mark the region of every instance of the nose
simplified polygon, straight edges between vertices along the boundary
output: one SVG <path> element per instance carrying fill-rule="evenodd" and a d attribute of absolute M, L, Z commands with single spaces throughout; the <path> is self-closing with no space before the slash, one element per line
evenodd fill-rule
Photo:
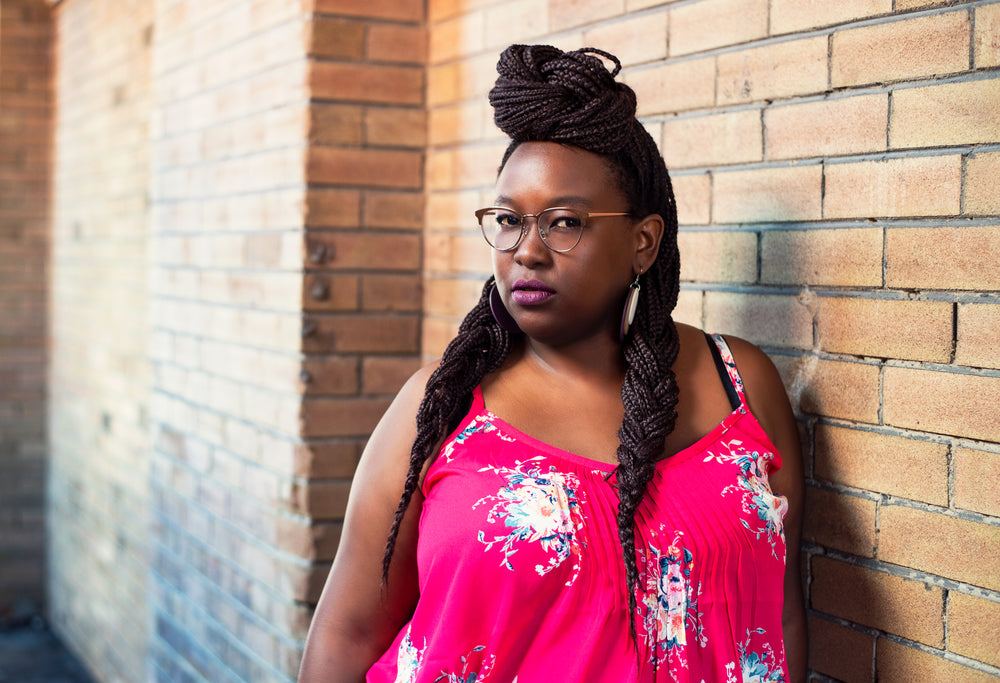
<path fill-rule="evenodd" d="M 532 267 L 551 259 L 551 251 L 541 238 L 537 217 L 529 216 L 524 218 L 525 224 L 525 231 L 514 252 L 514 259 L 520 265 L 527 267 Z"/>

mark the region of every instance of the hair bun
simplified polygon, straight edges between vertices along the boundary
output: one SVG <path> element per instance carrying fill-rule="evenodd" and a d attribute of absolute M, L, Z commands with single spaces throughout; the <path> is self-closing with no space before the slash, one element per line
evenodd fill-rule
<path fill-rule="evenodd" d="M 632 89 L 614 78 L 621 68 L 620 60 L 608 53 L 591 47 L 568 52 L 546 45 L 511 45 L 501 55 L 497 67 L 499 76 L 489 96 L 497 126 L 513 140 L 520 142 L 533 141 L 547 141 L 568 143 L 594 152 L 606 154 L 617 152 L 625 146 L 635 125 L 636 99 Z M 616 64 L 613 71 L 608 71 L 603 62 L 592 54 L 602 55 Z"/>

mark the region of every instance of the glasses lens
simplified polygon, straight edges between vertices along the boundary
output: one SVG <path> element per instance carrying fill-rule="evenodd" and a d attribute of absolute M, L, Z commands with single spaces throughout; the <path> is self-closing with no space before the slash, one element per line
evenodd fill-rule
<path fill-rule="evenodd" d="M 583 217 L 575 211 L 562 208 L 545 210 L 538 216 L 539 230 L 544 241 L 553 251 L 564 252 L 571 250 L 580 240 L 584 223 Z"/>
<path fill-rule="evenodd" d="M 521 234 L 521 217 L 513 212 L 505 209 L 490 208 L 482 211 L 480 217 L 480 224 L 484 237 L 491 246 L 499 250 L 508 250 L 514 247 L 517 243 Z"/>

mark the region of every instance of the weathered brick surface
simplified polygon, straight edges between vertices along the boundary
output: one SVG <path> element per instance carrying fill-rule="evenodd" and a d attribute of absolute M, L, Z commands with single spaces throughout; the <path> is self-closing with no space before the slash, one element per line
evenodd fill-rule
<path fill-rule="evenodd" d="M 886 283 L 889 287 L 952 290 L 1000 290 L 1000 270 L 991 266 L 1000 259 L 1000 230 L 995 226 L 971 226 L 960 228 L 943 227 L 929 228 L 891 228 L 887 230 L 886 245 Z"/>
<path fill-rule="evenodd" d="M 950 591 L 948 605 L 949 628 L 948 639 L 949 650 L 1000 668 L 1000 650 L 995 646 L 1000 640 L 1000 602 L 982 599 L 954 591 Z"/>
<path fill-rule="evenodd" d="M 997 680 L 993 675 L 979 671 L 936 655 L 902 645 L 886 638 L 879 638 L 876 642 L 876 670 L 877 680 L 895 683 L 909 683 L 913 681 L 960 681 L 964 683 L 986 683 Z"/>
<path fill-rule="evenodd" d="M 834 87 L 851 86 L 957 72 L 967 69 L 969 61 L 970 20 L 967 10 L 950 13 L 908 19 L 841 31 L 834 34 L 832 45 L 831 80 Z"/>
<path fill-rule="evenodd" d="M 671 57 L 728 45 L 738 44 L 763 37 L 767 34 L 768 4 L 763 0 L 707 0 L 703 2 L 683 5 L 669 10 L 669 46 Z"/>
<path fill-rule="evenodd" d="M 768 108 L 764 113 L 764 146 L 766 159 L 789 159 L 867 153 L 885 149 L 888 120 L 888 95 L 877 94 L 826 100 Z"/>
<path fill-rule="evenodd" d="M 944 644 L 944 593 L 941 589 L 886 573 L 852 565 L 824 557 L 814 557 L 812 561 L 812 577 L 811 607 L 840 618 L 898 635 L 940 649 Z M 871 605 L 878 605 L 879 609 L 872 609 Z"/>
<path fill-rule="evenodd" d="M 961 159 L 957 156 L 934 156 L 833 164 L 827 166 L 824 173 L 825 187 L 823 210 L 823 218 L 854 218 L 920 216 L 949 216 L 960 214 L 961 178 Z M 927 192 L 927 187 L 935 187 L 935 192 Z"/>
<path fill-rule="evenodd" d="M 757 234 L 750 232 L 733 232 L 723 231 L 701 232 L 679 232 L 678 239 L 681 257 L 681 281 L 721 282 L 754 282 L 757 278 Z"/>
<path fill-rule="evenodd" d="M 1000 306 L 993 304 L 958 304 L 957 340 L 955 356 L 955 362 L 966 366 L 1000 368 L 1000 342 L 997 338 L 996 330 L 1000 329 Z"/>
<path fill-rule="evenodd" d="M 944 506 L 948 505 L 948 447 L 944 444 L 828 425 L 818 425 L 815 434 L 815 476 L 820 479 L 869 491 L 883 493 Z M 914 471 L 922 472 L 921 477 L 912 477 Z"/>
<path fill-rule="evenodd" d="M 952 304 L 944 302 L 911 301 L 878 299 L 821 297 L 818 302 L 816 321 L 819 347 L 833 353 L 873 357 L 931 361 L 945 363 L 949 361 L 952 349 Z"/>
<path fill-rule="evenodd" d="M 874 557 L 876 543 L 876 505 L 875 501 L 853 496 L 842 495 L 834 491 L 810 487 L 806 491 L 806 515 L 804 521 L 803 540 L 837 550 L 864 557 Z"/>
<path fill-rule="evenodd" d="M 994 438 L 1000 428 L 1000 416 L 992 400 L 993 392 L 1000 391 L 1000 378 L 995 377 L 888 366 L 885 370 L 884 387 L 884 419 L 887 424 L 928 432 L 961 436 L 989 441 Z"/>
<path fill-rule="evenodd" d="M 713 177 L 712 210 L 713 221 L 723 223 L 777 222 L 817 220 L 822 216 L 822 168 L 817 164 L 803 166 L 781 167 L 716 173 Z"/>
<path fill-rule="evenodd" d="M 982 68 L 1000 65 L 1000 7 L 994 4 L 977 7 L 975 11 L 975 29 L 973 38 L 974 46 L 974 63 L 976 68 Z"/>
<path fill-rule="evenodd" d="M 717 104 L 726 105 L 801 95 L 821 93 L 828 88 L 828 40 L 824 35 L 718 55 Z"/>
<path fill-rule="evenodd" d="M 1000 153 L 994 152 L 974 155 L 968 158 L 966 164 L 966 172 L 963 201 L 963 213 L 969 215 L 1000 215 L 1000 197 L 995 190 L 995 181 L 1000 173 Z"/>
<path fill-rule="evenodd" d="M 940 513 L 897 505 L 884 505 L 880 508 L 878 557 L 884 561 L 921 570 L 995 591 L 1000 587 L 1000 574 L 996 570 L 1000 561 L 1000 527 L 986 525 Z M 921 533 L 913 533 L 918 528 Z"/>
<path fill-rule="evenodd" d="M 824 619 L 813 617 L 808 620 L 808 628 L 810 639 L 809 662 L 810 668 L 842 681 L 864 681 L 871 679 L 874 648 L 874 638 L 862 632 L 845 627 Z"/>
<path fill-rule="evenodd" d="M 812 315 L 808 308 L 795 298 L 786 296 L 713 292 L 707 292 L 705 296 L 705 319 L 706 329 L 719 333 L 733 334 L 758 344 L 784 347 L 807 348 L 812 345 Z"/>
<path fill-rule="evenodd" d="M 666 122 L 663 127 L 663 141 L 661 146 L 665 160 L 670 168 L 705 167 L 756 161 L 762 160 L 762 132 L 760 111 L 754 110 L 744 110 L 736 112 L 716 115 L 682 118 Z"/>
<path fill-rule="evenodd" d="M 806 412 L 871 424 L 879 423 L 879 368 L 871 364 L 821 360 L 814 357 L 806 357 L 795 362 L 790 370 L 794 376 L 793 387 L 802 391 L 796 398 L 800 409 Z"/>
<path fill-rule="evenodd" d="M 677 203 L 678 219 L 679 225 L 697 225 L 709 223 L 711 203 L 711 175 L 704 173 L 691 175 L 676 175 L 672 177 L 672 185 Z"/>
<path fill-rule="evenodd" d="M 878 287 L 882 282 L 882 229 L 852 228 L 833 230 L 777 230 L 763 232 L 761 240 L 761 281 L 770 284 L 799 284 L 850 287 Z"/>
<path fill-rule="evenodd" d="M 954 487 L 954 502 L 957 507 L 993 516 L 1000 517 L 1000 497 L 996 496 L 1000 488 L 1000 453 L 964 448 L 956 448 L 954 455 L 955 482 Z"/>
<path fill-rule="evenodd" d="M 891 0 L 850 0 L 834 3 L 812 1 L 802 2 L 795 0 L 775 0 L 770 7 L 770 31 L 772 35 L 807 30 L 876 15 L 889 14 L 893 9 Z"/>
<path fill-rule="evenodd" d="M 991 142 L 1000 138 L 1000 79 L 986 79 L 926 87 L 902 89 L 894 93 L 889 141 L 892 148 L 923 147 Z"/>

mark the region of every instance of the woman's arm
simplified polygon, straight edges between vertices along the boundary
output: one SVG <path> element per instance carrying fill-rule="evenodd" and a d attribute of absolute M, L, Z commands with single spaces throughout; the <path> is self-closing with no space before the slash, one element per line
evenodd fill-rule
<path fill-rule="evenodd" d="M 330 683 L 363 681 L 367 670 L 386 650 L 411 614 L 418 598 L 416 555 L 417 529 L 422 501 L 420 490 L 416 491 L 401 525 L 387 583 L 382 583 L 382 563 L 386 542 L 407 474 L 410 450 L 416 435 L 415 418 L 427 380 L 433 370 L 432 366 L 418 371 L 401 390 L 373 432 L 361 458 L 352 484 L 341 538 L 335 559 L 311 623 L 298 679 L 302 683 L 320 681 Z"/>
<path fill-rule="evenodd" d="M 773 493 L 786 497 L 789 507 L 783 523 L 787 551 L 784 590 L 783 628 L 787 660 L 792 683 L 805 682 L 807 665 L 807 632 L 799 561 L 804 491 L 804 478 L 799 436 L 795 419 L 779 374 L 770 359 L 754 345 L 740 339 L 726 336 L 743 379 L 749 407 L 782 457 L 782 467 L 768 476 Z"/>

